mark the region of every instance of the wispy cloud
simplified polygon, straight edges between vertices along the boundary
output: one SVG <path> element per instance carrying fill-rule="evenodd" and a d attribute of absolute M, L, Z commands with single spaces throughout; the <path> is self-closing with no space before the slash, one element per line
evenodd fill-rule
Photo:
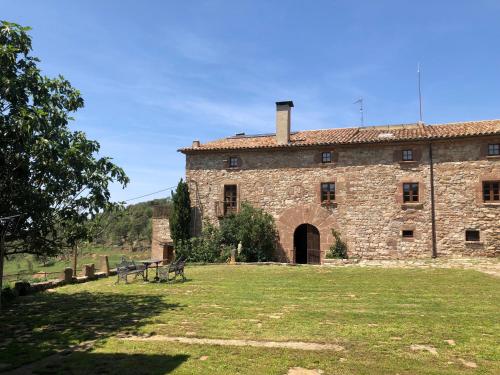
<path fill-rule="evenodd" d="M 190 60 L 201 63 L 216 63 L 220 62 L 222 51 L 222 45 L 212 40 L 209 40 L 191 32 L 176 30 L 176 33 L 170 33 L 164 41 L 165 46 L 175 49 L 178 55 Z"/>

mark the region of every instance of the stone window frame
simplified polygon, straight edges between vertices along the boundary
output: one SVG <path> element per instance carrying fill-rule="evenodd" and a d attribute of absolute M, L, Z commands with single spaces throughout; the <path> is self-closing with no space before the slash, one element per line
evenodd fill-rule
<path fill-rule="evenodd" d="M 487 156 L 492 156 L 496 157 L 500 156 L 500 143 L 489 143 L 488 145 L 488 149 Z"/>
<path fill-rule="evenodd" d="M 329 167 L 334 166 L 337 162 L 338 164 L 339 156 L 339 152 L 330 148 L 319 148 L 321 149 L 316 149 L 314 155 L 314 163 L 320 166 L 321 167 Z M 327 152 L 331 152 L 331 161 L 329 162 L 323 162 L 322 155 Z"/>
<path fill-rule="evenodd" d="M 321 154 L 321 163 L 326 164 L 331 164 L 332 162 L 332 151 L 322 151 Z M 324 157 L 327 155 L 328 155 L 326 158 Z"/>
<path fill-rule="evenodd" d="M 464 232 L 465 240 L 466 243 L 475 244 L 482 244 L 481 237 L 481 233 L 480 229 L 474 228 L 466 228 Z M 469 233 L 477 233 L 477 240 L 471 239 L 468 236 Z"/>
<path fill-rule="evenodd" d="M 407 204 L 410 203 L 419 203 L 421 202 L 419 190 L 419 183 L 417 182 L 404 182 L 402 187 L 403 195 L 403 203 Z M 405 195 L 406 191 L 405 187 L 408 187 L 408 200 L 405 200 Z M 416 189 L 414 189 L 415 187 L 416 185 Z"/>
<path fill-rule="evenodd" d="M 338 184 L 337 179 L 336 177 L 325 177 L 327 178 L 322 178 L 318 185 L 317 194 L 317 203 L 324 207 L 330 207 L 332 208 L 337 207 L 338 203 L 338 192 L 339 188 Z M 322 201 L 322 184 L 324 184 L 325 183 L 331 183 L 335 184 L 335 196 L 334 200 L 330 200 L 328 203 Z"/>
<path fill-rule="evenodd" d="M 421 162 L 423 153 L 422 149 L 423 145 L 415 145 L 411 145 L 401 146 L 396 147 L 393 153 L 393 161 L 400 164 L 402 167 L 407 165 L 412 166 L 417 164 Z M 412 160 L 404 160 L 403 156 L 405 151 L 411 151 L 412 155 Z"/>
<path fill-rule="evenodd" d="M 403 240 L 408 240 L 412 239 L 413 240 L 415 236 L 415 232 L 414 229 L 402 229 L 401 234 Z M 409 236 L 408 233 L 411 233 Z"/>
<path fill-rule="evenodd" d="M 495 137 L 483 142 L 481 145 L 480 150 L 480 154 L 482 158 L 487 159 L 500 159 L 500 155 L 490 155 L 489 152 L 489 146 L 492 145 L 500 144 L 500 137 Z"/>
<path fill-rule="evenodd" d="M 486 203 L 500 203 L 500 196 L 499 199 L 495 199 L 495 195 L 499 194 L 498 190 L 500 190 L 500 180 L 496 180 L 490 181 L 483 181 L 482 184 L 482 194 L 483 202 Z M 485 185 L 487 184 L 489 185 L 488 194 L 490 195 L 490 199 L 486 200 L 485 197 Z M 495 193 L 494 184 L 497 184 L 497 189 L 497 194 L 495 194 Z"/>
<path fill-rule="evenodd" d="M 423 180 L 421 177 L 405 177 L 407 178 L 400 179 L 397 184 L 396 193 L 396 202 L 401 205 L 401 209 L 422 209 L 424 206 L 424 202 L 426 202 L 427 194 L 427 190 Z M 403 183 L 418 183 L 419 198 L 419 202 L 403 202 Z"/>
<path fill-rule="evenodd" d="M 414 225 L 403 225 L 400 232 L 400 237 L 402 241 L 407 242 L 412 242 L 419 238 L 420 238 L 420 236 L 418 232 L 416 230 L 416 226 Z M 406 237 L 402 234 L 406 231 L 412 231 L 413 233 L 414 234 L 410 237 Z"/>
<path fill-rule="evenodd" d="M 241 193 L 242 190 L 239 182 L 231 179 L 227 179 L 220 182 L 220 190 L 218 195 L 219 199 L 215 201 L 216 209 L 216 216 L 220 218 L 225 217 L 224 213 L 225 185 L 235 185 L 236 187 L 237 202 L 236 205 L 236 213 L 240 212 L 242 198 Z M 220 211 L 223 211 L 221 216 Z"/>
<path fill-rule="evenodd" d="M 412 242 L 423 239 L 422 238 L 422 233 L 421 231 L 417 231 L 417 225 L 413 223 L 408 223 L 410 224 L 403 224 L 399 232 L 400 240 L 404 242 Z M 413 237 L 404 237 L 403 235 L 403 231 L 413 231 Z"/>
<path fill-rule="evenodd" d="M 402 161 L 406 162 L 410 161 L 414 161 L 413 150 L 414 149 L 403 149 L 402 152 Z"/>
<path fill-rule="evenodd" d="M 476 185 L 476 202 L 479 207 L 500 207 L 500 201 L 484 201 L 483 190 L 483 184 L 486 182 L 496 181 L 500 181 L 500 172 L 496 173 L 486 174 L 480 176 Z"/>
<path fill-rule="evenodd" d="M 240 156 L 236 155 L 229 155 L 224 161 L 225 169 L 230 170 L 240 170 L 242 167 L 242 160 Z M 232 165 L 232 160 L 236 160 L 236 165 Z"/>

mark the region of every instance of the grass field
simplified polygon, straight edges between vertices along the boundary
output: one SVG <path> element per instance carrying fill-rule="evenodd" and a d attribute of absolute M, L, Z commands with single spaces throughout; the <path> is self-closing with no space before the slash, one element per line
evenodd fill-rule
<path fill-rule="evenodd" d="M 5 262 L 4 271 L 4 275 L 15 275 L 20 273 L 24 274 L 18 278 L 22 279 L 31 279 L 30 275 L 39 272 L 45 272 L 49 273 L 62 271 L 67 267 L 72 267 L 72 260 L 71 256 L 64 260 L 59 258 L 50 259 L 46 264 L 36 260 L 32 255 L 20 255 Z M 99 255 L 108 255 L 110 266 L 113 267 L 120 261 L 121 256 L 134 259 L 146 259 L 150 257 L 150 252 L 130 252 L 120 248 L 108 247 L 89 247 L 80 249 L 77 259 L 77 271 L 80 272 L 83 265 L 93 263 L 99 268 Z M 15 276 L 8 279 L 15 280 Z"/>
<path fill-rule="evenodd" d="M 72 353 L 47 366 L 39 366 L 38 373 L 186 374 L 285 374 L 292 367 L 320 369 L 326 374 L 500 374 L 500 279 L 471 270 L 343 268 L 323 267 L 241 266 L 216 265 L 186 267 L 188 281 L 169 285 L 136 281 L 127 285 L 114 285 L 114 278 L 59 288 L 53 291 L 20 298 L 6 309 L 0 323 L 0 369 L 34 361 L 87 340 L 97 340 L 90 350 Z M 344 349 L 313 351 L 271 348 L 184 344 L 152 339 L 165 336 L 272 341 L 293 341 L 336 344 Z"/>

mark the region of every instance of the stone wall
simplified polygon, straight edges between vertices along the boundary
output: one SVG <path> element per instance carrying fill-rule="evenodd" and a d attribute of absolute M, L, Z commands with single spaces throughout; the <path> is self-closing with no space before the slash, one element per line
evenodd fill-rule
<path fill-rule="evenodd" d="M 189 184 L 192 204 L 201 217 L 216 223 L 216 201 L 223 201 L 223 188 L 225 184 L 237 184 L 239 202 L 246 201 L 271 213 L 276 221 L 279 233 L 280 260 L 294 261 L 293 234 L 299 224 L 308 223 L 317 227 L 320 232 L 322 258 L 332 243 L 331 228 L 336 228 L 348 246 L 349 256 L 368 258 L 427 258 L 432 256 L 432 238 L 430 169 L 428 144 L 422 143 L 388 145 L 375 144 L 335 147 L 333 164 L 321 164 L 318 157 L 325 148 L 299 148 L 229 152 L 203 152 L 188 154 L 186 160 L 186 177 Z M 487 158 L 482 154 L 487 138 L 478 138 L 470 140 L 433 143 L 436 207 L 438 256 L 487 255 L 492 256 L 500 251 L 500 206 L 482 204 L 478 191 L 483 177 L 500 179 L 500 159 Z M 420 200 L 419 204 L 402 204 L 402 182 L 419 182 Z M 336 200 L 331 207 L 322 207 L 320 200 L 320 182 L 336 182 Z M 481 229 L 481 244 L 466 244 L 464 231 L 469 228 Z M 403 148 L 413 148 L 417 160 L 413 162 L 400 162 L 399 157 Z M 229 156 L 240 157 L 240 165 L 235 169 L 226 168 Z M 415 236 L 411 239 L 401 238 L 404 229 L 413 229 Z"/>
<path fill-rule="evenodd" d="M 168 259 L 168 244 L 172 243 L 168 218 L 162 217 L 152 217 L 152 232 L 151 255 L 151 259 Z"/>
<path fill-rule="evenodd" d="M 435 152 L 437 163 L 435 168 L 436 176 L 436 215 L 438 250 L 441 255 L 468 256 L 480 255 L 489 256 L 498 255 L 500 251 L 500 204 L 483 204 L 482 193 L 482 180 L 500 180 L 500 157 L 487 157 L 485 152 L 479 149 L 484 142 L 463 142 L 443 143 Z M 476 229 L 480 231 L 480 243 L 465 242 L 465 233 L 466 229 Z M 500 139 L 492 141 L 498 143 Z"/>

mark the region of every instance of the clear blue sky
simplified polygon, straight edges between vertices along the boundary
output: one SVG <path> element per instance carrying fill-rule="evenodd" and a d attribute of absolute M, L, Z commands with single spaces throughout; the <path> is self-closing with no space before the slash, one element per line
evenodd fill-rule
<path fill-rule="evenodd" d="M 418 101 L 416 81 L 416 62 L 422 65 L 424 101 L 424 122 L 432 123 L 500 118 L 500 1 L 402 1 L 256 1 L 136 1 L 0 0 L 0 18 L 32 27 L 34 54 L 41 58 L 43 71 L 48 75 L 62 74 L 81 91 L 87 105 L 76 116 L 74 126 L 100 142 L 103 155 L 111 156 L 130 175 L 131 183 L 125 191 L 113 186 L 113 200 L 123 200 L 175 185 L 184 174 L 184 157 L 175 150 L 191 144 L 193 139 L 204 141 L 241 132 L 251 133 L 274 132 L 274 101 L 292 99 L 295 103 L 292 124 L 293 130 L 354 126 L 359 125 L 359 112 L 354 102 L 359 96 L 364 98 L 368 125 L 418 121 Z"/>

